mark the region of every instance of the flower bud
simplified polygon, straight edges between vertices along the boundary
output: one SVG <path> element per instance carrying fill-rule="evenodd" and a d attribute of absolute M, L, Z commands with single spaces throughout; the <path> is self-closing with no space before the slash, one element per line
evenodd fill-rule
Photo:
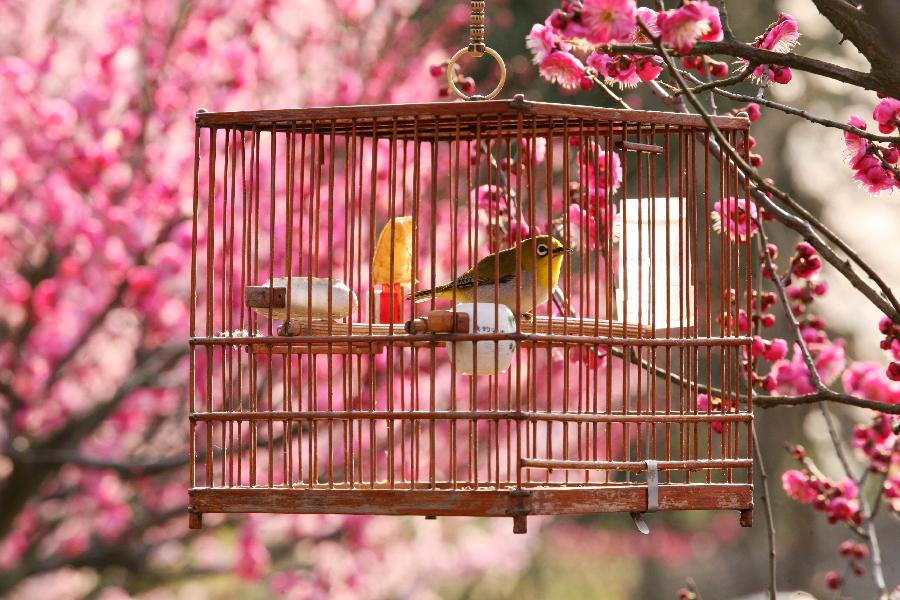
<path fill-rule="evenodd" d="M 790 82 L 792 78 L 792 74 L 791 69 L 787 67 L 776 66 L 773 70 L 772 79 L 775 83 L 782 84 L 786 84 Z"/>
<path fill-rule="evenodd" d="M 712 61 L 709 66 L 710 74 L 715 77 L 724 77 L 728 75 L 728 67 L 726 63 L 718 61 Z"/>
<path fill-rule="evenodd" d="M 893 146 L 890 147 L 882 151 L 882 155 L 885 161 L 890 164 L 896 164 L 900 158 L 900 150 Z"/>
<path fill-rule="evenodd" d="M 751 102 L 743 109 L 748 115 L 750 121 L 753 122 L 757 121 L 761 115 L 761 110 L 759 104 Z"/>
<path fill-rule="evenodd" d="M 564 29 L 568 23 L 568 19 L 566 15 L 562 12 L 558 10 L 554 10 L 550 18 L 550 24 L 552 28 L 559 30 Z"/>
<path fill-rule="evenodd" d="M 888 365 L 886 372 L 887 378 L 893 381 L 900 381 L 900 362 L 893 362 Z"/>
<path fill-rule="evenodd" d="M 826 586 L 830 589 L 835 590 L 839 589 L 843 583 L 843 579 L 841 575 L 835 571 L 829 571 L 825 577 L 825 582 Z"/>

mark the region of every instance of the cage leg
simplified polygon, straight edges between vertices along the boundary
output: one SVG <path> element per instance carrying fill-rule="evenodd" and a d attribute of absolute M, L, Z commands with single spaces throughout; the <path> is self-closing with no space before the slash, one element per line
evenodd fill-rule
<path fill-rule="evenodd" d="M 189 529 L 202 529 L 202 513 L 192 508 L 188 508 L 189 524 Z"/>
<path fill-rule="evenodd" d="M 750 509 L 744 509 L 740 511 L 740 525 L 743 527 L 752 527 L 753 521 L 753 512 L 752 508 Z"/>
<path fill-rule="evenodd" d="M 527 515 L 513 515 L 513 534 L 527 534 Z"/>
<path fill-rule="evenodd" d="M 425 518 L 427 520 L 436 520 L 438 516 L 434 515 L 426 515 Z"/>
<path fill-rule="evenodd" d="M 509 506 L 506 513 L 513 517 L 513 532 L 516 534 L 523 534 L 527 533 L 527 515 L 531 512 L 530 499 L 531 494 L 528 490 L 517 489 L 509 491 Z"/>

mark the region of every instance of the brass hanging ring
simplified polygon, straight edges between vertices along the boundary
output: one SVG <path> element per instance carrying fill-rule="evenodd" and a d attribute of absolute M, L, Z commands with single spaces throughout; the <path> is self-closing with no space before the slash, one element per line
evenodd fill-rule
<path fill-rule="evenodd" d="M 447 67 L 447 77 L 448 85 L 455 95 L 464 100 L 489 100 L 495 98 L 504 87 L 507 75 L 506 65 L 501 56 L 493 49 L 485 46 L 482 52 L 477 52 L 471 51 L 469 47 L 462 47 L 450 60 Z M 473 95 L 469 96 L 463 93 L 457 86 L 454 80 L 454 75 L 453 66 L 461 57 L 468 53 L 476 57 L 486 54 L 491 56 L 497 63 L 500 69 L 500 76 L 498 84 L 491 92 L 484 96 Z"/>

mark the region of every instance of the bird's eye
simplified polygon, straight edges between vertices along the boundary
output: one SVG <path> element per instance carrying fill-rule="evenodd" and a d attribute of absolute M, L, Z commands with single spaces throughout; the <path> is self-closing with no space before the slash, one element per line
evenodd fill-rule
<path fill-rule="evenodd" d="M 538 255 L 541 256 L 546 256 L 548 253 L 548 249 L 547 245 L 543 244 L 539 244 L 536 250 Z"/>

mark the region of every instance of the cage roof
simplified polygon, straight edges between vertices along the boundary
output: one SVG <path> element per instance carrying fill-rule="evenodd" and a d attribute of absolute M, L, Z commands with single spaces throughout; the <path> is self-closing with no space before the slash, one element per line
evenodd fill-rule
<path fill-rule="evenodd" d="M 529 101 L 518 95 L 514 99 L 467 102 L 442 102 L 302 108 L 225 112 L 197 111 L 196 122 L 199 127 L 207 128 L 310 133 L 407 138 L 426 140 L 438 139 L 442 140 L 545 135 L 629 133 L 660 134 L 687 129 L 708 129 L 700 115 L 665 112 L 616 109 Z M 729 116 L 712 116 L 713 123 L 721 130 L 746 130 L 750 126 L 748 118 Z"/>

